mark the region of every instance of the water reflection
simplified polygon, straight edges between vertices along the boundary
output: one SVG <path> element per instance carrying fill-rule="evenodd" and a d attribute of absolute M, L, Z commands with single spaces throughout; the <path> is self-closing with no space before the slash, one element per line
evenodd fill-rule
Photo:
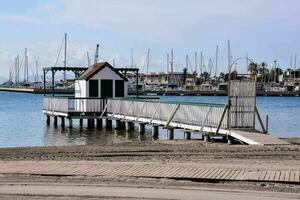
<path fill-rule="evenodd" d="M 75 126 L 72 128 L 67 127 L 63 128 L 59 126 L 56 127 L 51 124 L 50 126 L 45 125 L 44 130 L 44 134 L 43 143 L 47 146 L 52 146 L 75 145 L 90 145 L 99 144 L 97 145 L 106 144 L 111 144 L 128 142 L 137 141 L 152 142 L 151 132 L 150 134 L 148 130 L 146 134 L 141 135 L 135 130 L 128 132 L 124 130 L 106 129 L 105 127 L 100 130 L 94 129 L 80 128 L 79 126 Z"/>
<path fill-rule="evenodd" d="M 137 125 L 134 130 L 130 131 L 110 129 L 106 129 L 103 122 L 104 126 L 101 130 L 93 129 L 89 129 L 84 127 L 80 129 L 79 123 L 74 123 L 73 128 L 68 128 L 67 123 L 65 128 L 61 127 L 58 122 L 58 126 L 55 126 L 51 123 L 50 126 L 44 125 L 44 135 L 43 142 L 45 146 L 54 146 L 77 145 L 106 145 L 120 143 L 128 143 L 137 141 L 142 142 L 150 142 L 154 140 L 151 133 L 151 126 L 146 126 L 146 130 L 145 134 L 139 134 Z M 165 129 L 161 128 L 159 130 L 159 136 L 158 140 L 165 140 L 167 137 L 167 133 Z M 182 131 L 176 130 L 174 134 L 174 139 L 183 139 L 184 135 Z M 198 139 L 201 137 L 198 135 L 192 135 L 192 139 Z"/>

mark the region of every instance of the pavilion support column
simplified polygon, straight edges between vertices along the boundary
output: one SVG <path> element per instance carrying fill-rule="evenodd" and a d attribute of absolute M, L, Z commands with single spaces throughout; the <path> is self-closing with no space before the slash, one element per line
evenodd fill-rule
<path fill-rule="evenodd" d="M 96 125 L 98 130 L 101 130 L 103 126 L 103 122 L 101 118 L 97 118 L 96 121 Z"/>
<path fill-rule="evenodd" d="M 152 135 L 153 139 L 158 139 L 159 137 L 159 126 L 155 125 L 153 125 L 152 128 Z"/>
<path fill-rule="evenodd" d="M 184 139 L 186 140 L 190 140 L 191 138 L 191 132 L 184 132 Z"/>
<path fill-rule="evenodd" d="M 54 126 L 57 126 L 57 116 L 54 116 L 54 121 L 53 124 L 54 122 Z"/>
<path fill-rule="evenodd" d="M 61 127 L 63 127 L 64 129 L 65 125 L 65 117 L 60 117 L 61 119 Z"/>
<path fill-rule="evenodd" d="M 69 128 L 72 128 L 73 126 L 73 121 L 70 117 L 69 119 Z"/>
<path fill-rule="evenodd" d="M 50 115 L 47 115 L 46 118 L 46 122 L 49 127 L 50 124 Z"/>
<path fill-rule="evenodd" d="M 167 132 L 168 138 L 169 140 L 173 140 L 174 138 L 174 129 L 173 128 L 169 128 L 168 130 L 167 128 Z"/>
<path fill-rule="evenodd" d="M 139 132 L 140 134 L 144 134 L 145 132 L 145 124 L 143 123 L 139 123 Z"/>

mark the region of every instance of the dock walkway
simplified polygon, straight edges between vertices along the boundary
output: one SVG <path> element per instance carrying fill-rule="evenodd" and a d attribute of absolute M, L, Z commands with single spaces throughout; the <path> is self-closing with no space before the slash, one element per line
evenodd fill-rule
<path fill-rule="evenodd" d="M 11 161 L 2 161 L 0 164 L 0 174 L 16 174 L 64 176 L 98 176 L 121 177 L 132 177 L 155 178 L 164 178 L 213 182 L 220 181 L 244 181 L 267 182 L 275 182 L 300 184 L 300 170 L 284 169 L 253 169 L 241 168 L 219 167 L 209 167 L 198 164 L 189 165 L 169 163 L 143 162 L 112 162 L 90 161 Z"/>

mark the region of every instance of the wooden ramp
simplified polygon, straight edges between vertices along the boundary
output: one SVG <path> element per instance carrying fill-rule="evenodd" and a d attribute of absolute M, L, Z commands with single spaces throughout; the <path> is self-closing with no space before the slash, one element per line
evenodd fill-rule
<path fill-rule="evenodd" d="M 237 139 L 241 141 L 250 145 L 286 145 L 291 144 L 283 140 L 277 138 L 269 134 L 264 134 L 260 132 L 256 131 L 244 130 L 230 130 L 228 135 L 232 136 L 232 137 Z"/>

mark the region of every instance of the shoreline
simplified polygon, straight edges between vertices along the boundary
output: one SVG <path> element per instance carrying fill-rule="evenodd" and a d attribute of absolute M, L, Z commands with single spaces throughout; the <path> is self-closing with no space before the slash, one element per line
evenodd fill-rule
<path fill-rule="evenodd" d="M 300 192 L 300 145 L 283 145 L 263 146 L 231 145 L 216 143 L 210 143 L 198 141 L 180 141 L 159 141 L 148 143 L 136 142 L 129 144 L 98 145 L 84 146 L 42 147 L 0 148 L 0 192 L 0 199 L 17 199 L 20 195 L 24 198 L 34 195 L 38 199 L 58 197 L 68 199 L 87 198 L 104 196 L 108 199 L 138 199 L 142 198 L 149 199 L 169 199 L 171 195 L 163 195 L 175 191 L 186 194 L 179 199 L 192 199 L 190 195 L 209 199 L 208 194 L 215 199 L 224 199 L 224 195 L 229 198 L 234 199 L 234 195 L 240 194 L 235 199 L 240 199 L 242 194 L 252 195 L 252 199 L 272 199 L 276 196 L 280 199 L 298 199 Z M 124 191 L 117 194 L 106 190 L 110 188 L 114 191 Z M 221 196 L 215 196 L 221 191 L 227 191 Z M 147 193 L 151 187 L 155 192 Z M 94 191 L 107 191 L 99 194 Z M 63 194 L 60 190 L 69 191 Z M 209 187 L 211 192 L 204 189 Z M 82 191 L 80 194 L 74 191 Z M 90 191 L 88 196 L 86 191 Z"/>
<path fill-rule="evenodd" d="M 139 92 L 139 95 L 148 96 L 161 96 L 165 95 L 172 96 L 227 96 L 227 92 L 225 91 L 190 91 L 175 90 L 171 91 L 149 91 Z M 44 92 L 43 88 L 37 88 L 17 87 L 19 88 L 11 87 L 0 87 L 0 91 L 11 92 L 26 93 L 39 94 L 43 94 Z M 256 96 L 264 96 L 268 97 L 281 96 L 289 97 L 287 96 L 294 97 L 299 97 L 300 95 L 300 91 L 296 92 L 274 92 L 276 91 L 262 92 L 258 91 Z M 58 94 L 74 94 L 74 89 L 55 89 L 55 93 Z M 136 91 L 129 91 L 128 94 L 131 95 L 136 95 Z M 46 93 L 47 94 L 51 94 L 52 90 L 47 88 Z"/>

